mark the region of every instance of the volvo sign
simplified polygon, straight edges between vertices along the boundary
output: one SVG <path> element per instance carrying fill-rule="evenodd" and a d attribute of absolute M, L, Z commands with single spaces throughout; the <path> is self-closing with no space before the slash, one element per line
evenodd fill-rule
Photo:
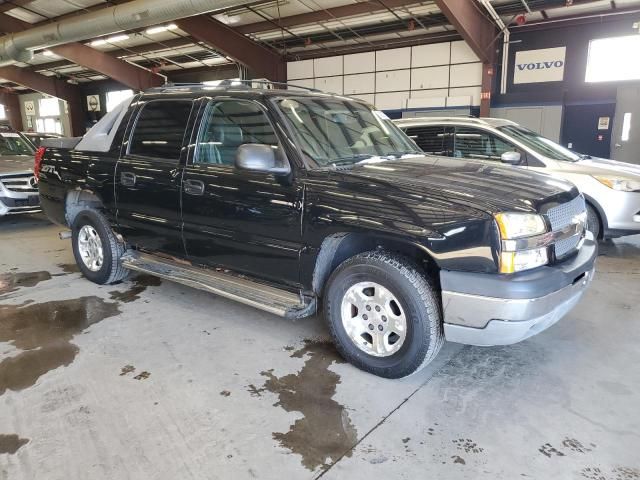
<path fill-rule="evenodd" d="M 564 69 L 565 63 L 566 47 L 558 47 L 554 48 L 522 51 L 516 52 L 514 70 L 514 84 L 537 83 L 543 82 L 562 81 L 564 77 Z"/>

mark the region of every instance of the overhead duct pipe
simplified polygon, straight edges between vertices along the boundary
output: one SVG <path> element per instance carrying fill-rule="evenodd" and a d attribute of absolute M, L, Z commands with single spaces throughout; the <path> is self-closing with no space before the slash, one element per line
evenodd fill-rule
<path fill-rule="evenodd" d="M 136 0 L 103 9 L 98 11 L 80 15 L 1 37 L 0 42 L 0 67 L 19 62 L 27 62 L 32 59 L 34 50 L 44 49 L 67 43 L 80 41 L 142 27 L 146 27 L 187 17 L 245 5 L 247 1 L 235 0 Z"/>

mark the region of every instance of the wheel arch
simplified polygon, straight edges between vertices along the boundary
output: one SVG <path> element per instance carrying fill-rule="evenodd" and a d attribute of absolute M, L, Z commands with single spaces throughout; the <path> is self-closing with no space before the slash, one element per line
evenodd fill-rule
<path fill-rule="evenodd" d="M 375 250 L 382 250 L 397 253 L 414 260 L 437 283 L 440 275 L 434 275 L 440 270 L 430 252 L 423 246 L 409 240 L 394 238 L 368 233 L 353 233 L 343 232 L 330 235 L 325 238 L 321 245 L 319 253 L 316 259 L 312 280 L 313 292 L 319 296 L 323 293 L 324 287 L 331 273 L 344 261 L 360 253 Z"/>
<path fill-rule="evenodd" d="M 80 212 L 87 209 L 101 211 L 104 207 L 104 203 L 99 194 L 92 190 L 82 189 L 76 189 L 68 192 L 65 201 L 65 216 L 68 226 L 72 226 L 75 219 Z"/>
<path fill-rule="evenodd" d="M 605 234 L 608 229 L 608 223 L 606 215 L 601 205 L 592 197 L 588 195 L 583 193 L 587 204 L 593 208 L 596 212 L 598 216 L 600 221 L 601 231 L 601 235 L 604 239 Z"/>

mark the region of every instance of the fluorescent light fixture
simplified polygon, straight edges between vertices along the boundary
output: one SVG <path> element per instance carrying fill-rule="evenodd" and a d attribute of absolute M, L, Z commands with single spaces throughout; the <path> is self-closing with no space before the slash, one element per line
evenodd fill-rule
<path fill-rule="evenodd" d="M 129 36 L 125 34 L 120 34 L 122 35 L 117 35 L 103 39 L 99 39 L 95 40 L 90 43 L 90 46 L 94 47 L 97 46 L 101 46 L 107 44 L 114 43 L 122 41 L 129 39 Z"/>
<path fill-rule="evenodd" d="M 623 124 L 621 137 L 621 141 L 625 142 L 629 141 L 630 135 L 631 125 L 631 121 L 632 113 L 627 111 L 624 115 L 623 120 Z"/>
<path fill-rule="evenodd" d="M 55 53 L 49 50 L 43 50 L 41 53 L 46 56 L 55 56 Z"/>
<path fill-rule="evenodd" d="M 145 33 L 150 35 L 172 30 L 177 29 L 177 25 L 176 25 L 172 23 L 172 24 L 157 26 L 149 28 L 145 31 Z"/>

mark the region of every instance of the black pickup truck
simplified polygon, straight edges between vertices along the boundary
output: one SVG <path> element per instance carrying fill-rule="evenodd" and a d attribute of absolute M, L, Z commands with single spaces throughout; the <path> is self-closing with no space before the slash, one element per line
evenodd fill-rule
<path fill-rule="evenodd" d="M 445 340 L 477 345 L 502 345 L 518 342 L 551 326 L 577 303 L 592 278 L 597 247 L 586 228 L 585 200 L 572 184 L 540 174 L 460 160 L 427 156 L 382 113 L 357 100 L 311 91 L 254 88 L 234 84 L 223 86 L 168 86 L 146 91 L 107 115 L 81 139 L 46 140 L 35 156 L 42 207 L 52 221 L 71 227 L 74 255 L 86 278 L 100 284 L 119 282 L 131 271 L 145 272 L 221 295 L 287 318 L 306 317 L 322 310 L 340 353 L 356 366 L 380 376 L 396 378 L 414 373 L 434 358 Z"/>

